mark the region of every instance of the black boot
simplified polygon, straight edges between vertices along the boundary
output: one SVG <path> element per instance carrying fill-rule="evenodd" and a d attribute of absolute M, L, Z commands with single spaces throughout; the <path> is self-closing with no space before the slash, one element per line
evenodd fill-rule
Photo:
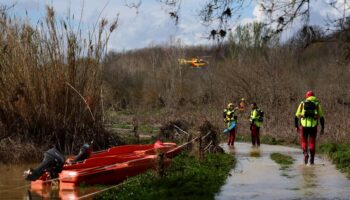
<path fill-rule="evenodd" d="M 308 151 L 304 151 L 304 162 L 306 166 L 308 163 L 309 156 L 307 152 Z"/>
<path fill-rule="evenodd" d="M 314 160 L 315 152 L 316 151 L 312 150 L 310 152 L 310 164 L 313 165 L 314 165 Z"/>

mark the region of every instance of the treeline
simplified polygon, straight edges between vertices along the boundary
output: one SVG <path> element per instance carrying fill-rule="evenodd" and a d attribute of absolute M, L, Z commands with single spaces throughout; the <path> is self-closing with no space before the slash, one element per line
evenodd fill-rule
<path fill-rule="evenodd" d="M 306 91 L 313 90 L 320 101 L 325 111 L 326 123 L 326 136 L 322 139 L 330 139 L 334 141 L 350 141 L 348 133 L 350 126 L 349 116 L 350 98 L 350 68 L 348 61 L 350 38 L 350 31 L 342 30 L 327 35 L 318 27 L 304 27 L 286 42 L 280 43 L 280 38 L 266 35 L 270 30 L 258 23 L 238 27 L 235 32 L 230 35 L 228 42 L 217 46 L 209 46 L 187 47 L 178 42 L 173 42 L 166 46 L 158 46 L 120 53 L 109 53 L 106 60 L 106 66 L 103 77 L 110 89 L 108 96 L 114 109 L 155 110 L 164 109 L 166 114 L 157 119 L 162 120 L 168 120 L 176 117 L 188 120 L 191 124 L 197 124 L 205 119 L 212 121 L 218 126 L 223 126 L 221 115 L 222 109 L 230 102 L 237 102 L 242 97 L 251 102 L 255 101 L 266 113 L 264 132 L 282 139 L 292 142 L 297 140 L 297 135 L 293 126 L 293 119 L 297 106 L 303 98 Z M 179 65 L 178 59 L 183 58 L 189 59 L 197 56 L 202 57 L 210 63 L 207 67 L 200 69 Z M 244 126 L 247 121 L 248 113 L 243 113 L 241 117 L 241 133 L 245 132 Z"/>

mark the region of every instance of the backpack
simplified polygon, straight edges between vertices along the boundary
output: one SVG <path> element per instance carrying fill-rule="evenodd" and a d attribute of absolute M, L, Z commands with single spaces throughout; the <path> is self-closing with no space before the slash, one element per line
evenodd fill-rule
<path fill-rule="evenodd" d="M 263 122 L 264 115 L 264 111 L 259 108 L 260 109 L 257 109 L 258 120 L 259 122 Z"/>
<path fill-rule="evenodd" d="M 315 102 L 311 101 L 304 101 L 303 104 L 304 114 L 304 118 L 314 118 L 316 116 L 317 104 Z"/>

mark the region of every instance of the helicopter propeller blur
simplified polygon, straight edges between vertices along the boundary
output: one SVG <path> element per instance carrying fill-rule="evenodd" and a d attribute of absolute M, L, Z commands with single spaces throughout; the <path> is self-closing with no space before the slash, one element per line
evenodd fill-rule
<path fill-rule="evenodd" d="M 201 58 L 197 57 L 198 58 L 186 59 L 179 59 L 179 64 L 182 65 L 187 65 L 192 67 L 193 68 L 201 68 L 205 67 L 209 65 L 209 62 Z"/>

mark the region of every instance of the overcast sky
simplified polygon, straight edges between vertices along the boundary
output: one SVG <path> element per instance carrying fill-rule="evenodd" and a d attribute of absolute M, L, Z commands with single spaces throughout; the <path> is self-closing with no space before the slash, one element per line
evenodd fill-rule
<path fill-rule="evenodd" d="M 119 14 L 119 26 L 110 39 L 109 49 L 118 51 L 146 47 L 152 44 L 163 44 L 169 42 L 170 38 L 180 39 L 185 45 L 193 45 L 206 44 L 210 43 L 206 38 L 209 29 L 201 24 L 198 17 L 198 12 L 204 0 L 183 0 L 179 24 L 176 26 L 168 15 L 169 9 L 161 5 L 158 0 L 143 0 L 139 10 L 125 6 L 126 2 L 130 4 L 134 2 L 138 2 L 138 0 L 0 0 L 0 4 L 10 5 L 16 2 L 16 6 L 10 12 L 20 17 L 26 17 L 26 13 L 31 23 L 35 24 L 41 18 L 45 15 L 45 6 L 49 5 L 53 6 L 59 18 L 63 18 L 67 16 L 69 12 L 74 15 L 76 21 L 78 22 L 82 13 L 82 22 L 83 26 L 91 29 L 101 17 L 107 18 L 111 21 Z M 256 20 L 261 20 L 263 17 L 261 12 L 255 1 L 242 9 L 242 16 L 239 21 L 241 23 L 247 23 Z M 311 22 L 318 24 L 322 24 L 325 15 L 330 15 L 326 10 L 325 6 L 320 3 L 312 8 Z"/>

